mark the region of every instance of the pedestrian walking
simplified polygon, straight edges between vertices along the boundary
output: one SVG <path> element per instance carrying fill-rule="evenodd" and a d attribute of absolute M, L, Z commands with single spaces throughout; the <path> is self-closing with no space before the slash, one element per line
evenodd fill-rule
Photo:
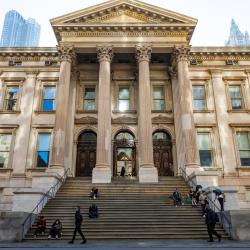
<path fill-rule="evenodd" d="M 80 210 L 80 206 L 78 206 L 76 207 L 75 218 L 75 229 L 74 231 L 72 240 L 68 243 L 73 244 L 76 236 L 77 231 L 78 232 L 82 238 L 82 243 L 80 244 L 85 244 L 87 241 L 81 230 L 81 226 L 83 221 L 83 218 Z"/>
<path fill-rule="evenodd" d="M 221 211 L 225 211 L 224 210 L 225 194 L 218 188 L 214 190 L 213 189 L 213 193 L 215 193 L 216 197 L 214 201 L 216 201 L 217 198 L 219 203 L 220 204 L 221 210 Z"/>
<path fill-rule="evenodd" d="M 221 240 L 221 235 L 219 235 L 215 230 L 216 221 L 217 223 L 219 220 L 218 215 L 208 206 L 210 205 L 206 205 L 206 217 L 205 221 L 207 226 L 207 229 L 209 237 L 209 242 L 213 242 L 213 235 L 215 235 L 218 239 L 219 243 Z"/>

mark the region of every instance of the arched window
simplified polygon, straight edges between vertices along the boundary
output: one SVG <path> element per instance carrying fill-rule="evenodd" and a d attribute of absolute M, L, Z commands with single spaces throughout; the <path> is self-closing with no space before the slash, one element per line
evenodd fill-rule
<path fill-rule="evenodd" d="M 134 136 L 130 133 L 126 131 L 121 131 L 123 132 L 119 132 L 116 136 L 115 139 L 118 140 L 134 140 Z"/>
<path fill-rule="evenodd" d="M 160 140 L 167 141 L 171 141 L 171 137 L 167 132 L 163 131 L 157 131 L 153 133 L 153 140 Z"/>
<path fill-rule="evenodd" d="M 93 131 L 85 131 L 79 135 L 78 140 L 80 142 L 95 141 L 96 141 L 97 136 L 96 135 Z"/>

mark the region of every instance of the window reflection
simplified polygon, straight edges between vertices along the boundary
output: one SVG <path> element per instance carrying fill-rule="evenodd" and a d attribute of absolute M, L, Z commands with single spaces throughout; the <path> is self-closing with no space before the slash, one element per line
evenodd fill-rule
<path fill-rule="evenodd" d="M 56 100 L 55 102 L 56 96 L 56 87 L 44 87 L 44 91 L 42 105 L 42 110 L 45 111 L 53 111 L 57 108 L 55 106 L 56 104 Z"/>
<path fill-rule="evenodd" d="M 48 167 L 49 163 L 50 147 L 51 134 L 49 133 L 39 133 L 38 136 L 38 141 L 37 158 L 37 167 Z"/>

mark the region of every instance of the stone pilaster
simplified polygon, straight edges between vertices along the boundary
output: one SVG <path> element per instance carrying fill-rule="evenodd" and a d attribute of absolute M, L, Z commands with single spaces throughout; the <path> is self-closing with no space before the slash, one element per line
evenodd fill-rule
<path fill-rule="evenodd" d="M 110 93 L 111 83 L 110 66 L 112 59 L 113 55 L 113 51 L 112 47 L 106 46 L 108 47 L 97 47 L 97 55 L 100 63 L 99 70 L 99 89 L 98 94 L 98 120 L 97 143 L 97 147 L 96 166 L 93 170 L 92 177 L 92 183 L 111 183 L 111 98 Z"/>
<path fill-rule="evenodd" d="M 196 132 L 194 122 L 193 110 L 192 103 L 192 85 L 189 76 L 188 61 L 189 57 L 190 47 L 182 46 L 184 47 L 175 47 L 173 53 L 177 70 L 178 80 L 173 84 L 177 84 L 173 88 L 177 88 L 174 92 L 180 97 L 176 100 L 174 100 L 174 109 L 177 109 L 177 114 L 179 111 L 179 117 L 177 118 L 181 124 L 182 133 L 178 136 L 182 136 L 182 140 L 179 140 L 179 143 L 183 143 L 183 146 L 179 145 L 180 152 L 182 157 L 184 157 L 184 163 L 187 173 L 189 174 L 199 167 L 199 161 L 197 144 L 196 137 Z M 176 131 L 180 133 L 179 127 Z M 185 157 L 182 154 L 184 149 Z"/>
<path fill-rule="evenodd" d="M 221 154 L 223 165 L 223 175 L 228 176 L 232 176 L 236 175 L 236 171 L 235 166 L 237 165 L 235 157 L 234 143 L 232 135 L 232 130 L 229 126 L 228 105 L 227 98 L 226 100 L 227 93 L 225 93 L 225 85 L 222 78 L 222 71 L 217 69 L 209 71 L 211 72 L 212 80 L 213 93 L 215 105 L 215 111 L 217 120 L 218 128 L 219 139 L 221 148 Z"/>
<path fill-rule="evenodd" d="M 60 65 L 60 72 L 59 81 L 57 85 L 56 104 L 56 112 L 54 132 L 51 161 L 51 167 L 65 167 L 65 153 L 66 135 L 68 119 L 68 111 L 67 107 L 69 106 L 69 94 L 71 90 L 70 88 L 71 66 L 74 61 L 75 57 L 74 48 L 71 46 L 66 46 L 62 45 L 57 47 L 58 49 L 61 64 Z"/>
<path fill-rule="evenodd" d="M 149 64 L 152 50 L 150 46 L 136 46 L 136 58 L 138 62 L 139 80 L 139 94 L 138 105 L 139 109 L 138 118 L 138 127 L 139 149 L 139 181 L 143 183 L 148 183 L 152 182 L 154 183 L 158 182 L 158 171 L 154 166 L 153 153 L 152 130 L 151 105 L 151 92 L 150 75 Z"/>
<path fill-rule="evenodd" d="M 34 101 L 34 96 L 37 77 L 38 71 L 28 71 L 26 78 L 23 84 L 23 94 L 20 105 L 21 113 L 21 117 L 19 127 L 16 134 L 16 145 L 19 149 L 14 150 L 15 153 L 13 157 L 13 161 L 12 165 L 14 166 L 13 172 L 13 176 L 20 177 L 24 177 L 26 173 L 26 166 L 28 154 L 28 150 L 31 130 Z"/>

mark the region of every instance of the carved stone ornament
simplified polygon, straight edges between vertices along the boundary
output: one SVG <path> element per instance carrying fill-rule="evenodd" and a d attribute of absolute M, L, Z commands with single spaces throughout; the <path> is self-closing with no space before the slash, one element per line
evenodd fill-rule
<path fill-rule="evenodd" d="M 97 50 L 97 55 L 99 62 L 104 61 L 104 60 L 107 61 L 111 62 L 113 57 L 113 48 L 111 46 L 107 46 L 105 47 L 97 47 L 96 52 Z"/>
<path fill-rule="evenodd" d="M 158 116 L 152 118 L 152 123 L 154 124 L 165 123 L 163 124 L 168 123 L 172 123 L 174 122 L 173 118 L 170 118 L 162 115 L 158 115 Z"/>
<path fill-rule="evenodd" d="M 75 119 L 75 123 L 78 124 L 97 124 L 97 118 L 88 116 L 84 117 L 78 119 Z"/>
<path fill-rule="evenodd" d="M 151 46 L 143 45 L 137 45 L 135 49 L 135 53 L 136 59 L 138 62 L 139 64 L 142 61 L 147 61 L 149 62 L 151 58 L 152 49 Z"/>
<path fill-rule="evenodd" d="M 177 62 L 183 61 L 187 61 L 189 60 L 190 46 L 184 46 L 180 47 L 174 47 L 173 54 Z"/>
<path fill-rule="evenodd" d="M 123 116 L 116 118 L 112 119 L 112 124 L 137 124 L 137 118 L 130 117 L 123 115 L 125 116 Z"/>
<path fill-rule="evenodd" d="M 62 46 L 57 46 L 57 49 L 59 53 L 59 57 L 60 61 L 67 61 L 71 63 L 75 58 L 75 54 L 74 47 L 72 46 L 60 45 Z"/>
<path fill-rule="evenodd" d="M 177 75 L 178 75 L 176 66 L 172 65 L 173 66 L 169 66 L 167 69 L 167 71 L 171 79 L 177 79 Z"/>

